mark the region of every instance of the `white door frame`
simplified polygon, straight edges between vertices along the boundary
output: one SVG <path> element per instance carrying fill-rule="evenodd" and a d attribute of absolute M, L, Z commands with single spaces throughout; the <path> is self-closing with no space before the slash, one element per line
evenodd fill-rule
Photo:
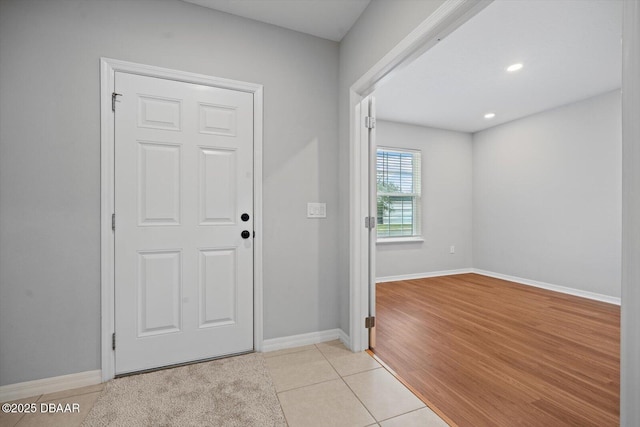
<path fill-rule="evenodd" d="M 620 426 L 640 426 L 640 363 L 640 332 L 638 328 L 640 321 L 640 249 L 640 124 L 637 119 L 640 115 L 640 2 L 628 0 L 624 3 L 623 23 L 622 98 L 622 282 L 621 305 L 621 383 Z"/>
<path fill-rule="evenodd" d="M 100 58 L 101 80 L 101 93 L 100 97 L 101 117 L 101 293 L 101 358 L 102 380 L 107 381 L 115 377 L 115 353 L 112 349 L 111 337 L 115 330 L 114 267 L 114 256 L 115 244 L 110 217 L 114 211 L 114 181 L 115 177 L 114 162 L 114 115 L 112 109 L 112 95 L 114 91 L 115 73 L 122 72 L 183 82 L 210 86 L 251 93 L 254 97 L 254 212 L 254 228 L 256 235 L 254 242 L 254 351 L 261 351 L 263 346 L 263 312 L 262 201 L 263 85 L 243 82 L 129 62 L 106 58 Z"/>
<path fill-rule="evenodd" d="M 369 248 L 368 231 L 364 226 L 364 218 L 368 215 L 369 191 L 368 172 L 369 164 L 368 151 L 362 144 L 362 135 L 366 130 L 364 122 L 361 118 L 361 101 L 369 95 L 382 83 L 410 63 L 491 3 L 494 0 L 448 0 L 416 28 L 367 72 L 351 86 L 349 95 L 350 101 L 350 268 L 350 346 L 353 351 L 362 351 L 368 348 L 368 330 L 364 327 L 369 308 L 369 290 L 368 275 L 370 266 L 368 252 Z"/>
<path fill-rule="evenodd" d="M 637 403 L 640 392 L 638 388 L 640 348 L 640 335 L 636 326 L 640 320 L 640 270 L 637 266 L 640 255 L 640 191 L 640 128 L 637 118 L 640 114 L 640 7 L 637 1 L 625 0 L 623 20 L 622 141 L 623 155 L 622 174 L 623 179 L 622 210 L 623 219 L 621 325 L 621 426 L 640 425 L 640 408 Z M 367 193 L 367 179 L 366 152 L 360 145 L 360 137 L 365 128 L 360 121 L 360 101 L 375 90 L 376 86 L 405 66 L 490 4 L 494 0 L 448 0 L 432 14 L 356 82 L 350 89 L 350 287 L 350 343 L 352 351 L 362 351 L 368 347 L 368 335 L 363 323 L 368 311 L 367 255 L 367 231 L 362 224 L 368 208 L 364 198 Z"/>

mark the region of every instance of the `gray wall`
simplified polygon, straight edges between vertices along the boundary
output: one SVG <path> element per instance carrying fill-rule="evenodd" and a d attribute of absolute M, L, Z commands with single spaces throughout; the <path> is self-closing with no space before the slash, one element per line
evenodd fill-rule
<path fill-rule="evenodd" d="M 424 243 L 377 244 L 377 277 L 407 275 L 470 267 L 620 298 L 621 264 L 621 95 L 616 91 L 518 120 L 471 135 L 383 121 L 377 127 L 377 144 L 404 148 L 421 148 L 423 152 L 423 214 Z M 456 255 L 448 254 L 451 244 L 456 244 Z"/>
<path fill-rule="evenodd" d="M 379 146 L 414 149 L 421 151 L 422 171 L 422 234 L 424 242 L 378 243 L 376 249 L 376 278 L 382 278 L 392 276 L 423 273 L 472 267 L 472 134 L 378 120 L 376 127 L 376 141 Z M 451 244 L 456 246 L 455 254 L 449 254 Z"/>
<path fill-rule="evenodd" d="M 337 127 L 338 43 L 217 12 L 175 0 L 0 0 L 0 385 L 100 369 L 100 253 L 99 60 L 100 56 L 264 84 L 264 333 L 265 339 L 338 327 L 337 236 L 338 212 Z M 306 220 L 306 205 L 310 201 L 327 202 L 327 220 Z"/>
<path fill-rule="evenodd" d="M 621 94 L 617 91 L 508 123 L 474 134 L 473 151 L 473 255 L 475 268 L 615 297 L 621 296 Z"/>

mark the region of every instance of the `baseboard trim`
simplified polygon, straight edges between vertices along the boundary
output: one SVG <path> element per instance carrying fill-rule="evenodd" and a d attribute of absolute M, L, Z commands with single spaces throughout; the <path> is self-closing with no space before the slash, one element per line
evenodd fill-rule
<path fill-rule="evenodd" d="M 102 382 L 101 370 L 95 370 L 93 371 L 88 371 L 72 374 L 30 381 L 19 383 L 0 386 L 0 402 L 4 402 L 51 393 L 82 387 L 98 384 Z"/>
<path fill-rule="evenodd" d="M 376 278 L 376 283 L 392 282 L 394 281 L 409 280 L 427 278 L 445 276 L 451 275 L 472 273 L 474 269 L 470 268 L 463 268 L 465 269 L 460 269 L 440 271 L 419 273 L 402 275 L 394 276 L 390 276 L 380 277 Z"/>
<path fill-rule="evenodd" d="M 338 329 L 339 333 L 339 338 L 342 343 L 348 348 L 351 349 L 350 337 L 341 329 Z"/>
<path fill-rule="evenodd" d="M 501 279 L 521 284 L 549 290 L 603 302 L 617 305 L 621 305 L 621 298 L 609 296 L 605 295 L 562 286 L 513 276 L 493 272 L 479 269 L 471 269 L 473 273 L 495 278 Z"/>
<path fill-rule="evenodd" d="M 420 273 L 394 276 L 389 276 L 376 278 L 376 283 L 380 283 L 407 280 L 446 276 L 452 275 L 473 273 L 535 287 L 590 299 L 617 305 L 621 305 L 621 298 L 581 290 L 528 279 L 474 268 L 466 268 L 464 269 L 450 270 Z"/>
<path fill-rule="evenodd" d="M 340 329 L 333 329 L 297 335 L 283 337 L 264 340 L 263 342 L 262 351 L 266 352 L 302 346 L 340 339 L 346 346 L 349 341 L 348 336 Z"/>

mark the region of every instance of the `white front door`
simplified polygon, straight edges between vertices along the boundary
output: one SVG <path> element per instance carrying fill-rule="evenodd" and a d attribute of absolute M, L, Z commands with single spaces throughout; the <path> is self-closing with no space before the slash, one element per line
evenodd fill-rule
<path fill-rule="evenodd" d="M 115 90 L 118 94 L 115 115 L 115 372 L 120 374 L 253 350 L 253 95 L 249 93 L 138 75 L 115 72 Z"/>

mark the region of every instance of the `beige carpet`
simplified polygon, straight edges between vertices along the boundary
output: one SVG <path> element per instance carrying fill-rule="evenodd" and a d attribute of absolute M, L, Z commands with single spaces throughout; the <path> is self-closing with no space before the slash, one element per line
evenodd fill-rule
<path fill-rule="evenodd" d="M 109 382 L 82 425 L 87 427 L 98 426 L 242 426 L 287 426 L 275 390 L 261 354 L 254 353 L 219 360 L 115 379 Z"/>

